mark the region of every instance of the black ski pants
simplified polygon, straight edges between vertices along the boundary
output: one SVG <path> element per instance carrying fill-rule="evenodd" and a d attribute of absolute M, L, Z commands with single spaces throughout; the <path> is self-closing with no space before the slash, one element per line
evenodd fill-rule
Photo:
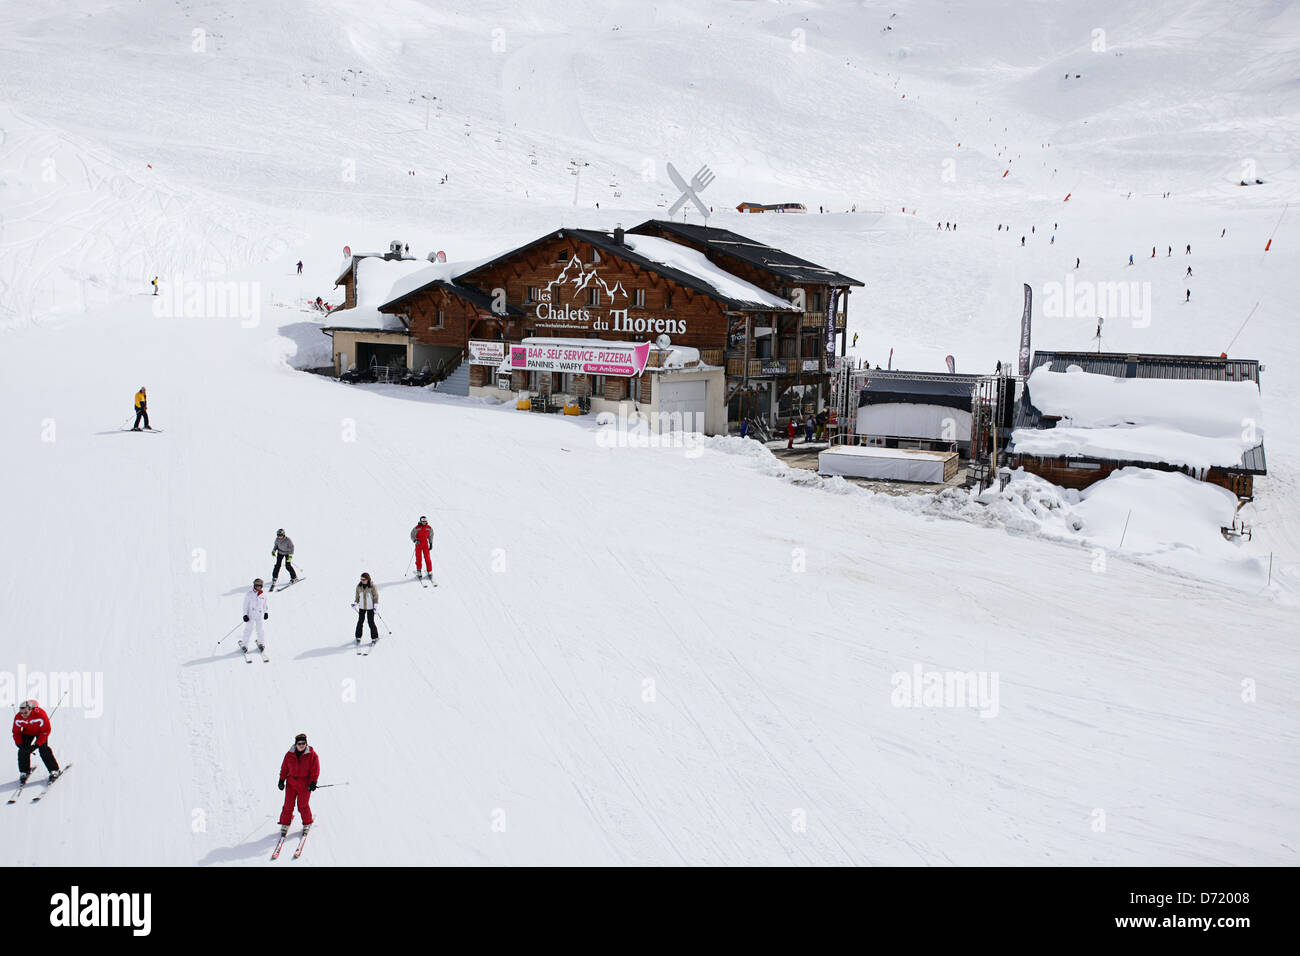
<path fill-rule="evenodd" d="M 355 632 L 355 638 L 360 639 L 362 635 L 363 625 L 366 621 L 368 616 L 368 622 L 372 640 L 377 641 L 378 634 L 374 616 L 375 614 L 375 609 L 358 609 L 358 619 Z"/>
<path fill-rule="evenodd" d="M 34 751 L 38 752 L 47 770 L 52 773 L 59 769 L 59 765 L 48 743 L 39 747 L 35 746 L 36 736 L 24 735 L 18 749 L 18 768 L 21 774 L 31 773 L 31 756 Z"/>
<path fill-rule="evenodd" d="M 139 428 L 143 419 L 144 427 L 149 428 L 149 422 L 146 405 L 143 404 L 136 408 L 136 417 L 134 423 L 133 428 Z"/>
<path fill-rule="evenodd" d="M 273 580 L 277 578 L 280 572 L 282 560 L 290 576 L 291 581 L 296 581 L 297 576 L 291 562 L 291 556 L 281 554 L 277 552 L 276 560 L 272 576 Z"/>

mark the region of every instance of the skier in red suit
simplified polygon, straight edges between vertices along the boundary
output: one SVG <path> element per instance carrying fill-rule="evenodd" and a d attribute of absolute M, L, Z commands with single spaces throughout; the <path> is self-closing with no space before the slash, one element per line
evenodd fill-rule
<path fill-rule="evenodd" d="M 49 717 L 33 698 L 22 702 L 14 718 L 12 736 L 15 744 L 18 748 L 18 761 L 21 783 L 25 783 L 31 773 L 31 755 L 33 751 L 38 751 L 46 768 L 50 773 L 50 783 L 62 773 L 48 742 L 52 727 Z"/>
<path fill-rule="evenodd" d="M 315 791 L 320 771 L 319 759 L 315 751 L 308 746 L 306 735 L 301 733 L 296 736 L 294 746 L 284 756 L 280 772 L 279 789 L 287 792 L 279 821 L 282 835 L 286 834 L 289 826 L 293 821 L 295 801 L 302 818 L 305 834 L 310 828 L 314 819 L 309 805 L 310 793 Z"/>
<path fill-rule="evenodd" d="M 421 516 L 418 523 L 412 530 L 410 534 L 411 540 L 415 543 L 417 575 L 418 580 L 422 575 L 422 571 L 431 578 L 431 546 L 433 531 L 425 516 Z"/>

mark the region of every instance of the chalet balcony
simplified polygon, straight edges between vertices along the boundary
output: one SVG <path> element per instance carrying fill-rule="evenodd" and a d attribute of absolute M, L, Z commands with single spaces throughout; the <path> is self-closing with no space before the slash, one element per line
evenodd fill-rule
<path fill-rule="evenodd" d="M 780 358 L 748 359 L 748 378 L 755 378 L 802 374 L 811 376 L 823 374 L 824 367 L 821 359 L 815 357 L 793 358 Z M 745 359 L 728 359 L 726 363 L 726 374 L 731 377 L 740 377 L 746 374 Z"/>
<path fill-rule="evenodd" d="M 824 312 L 806 312 L 803 313 L 801 325 L 804 328 L 824 328 L 826 324 Z M 846 326 L 846 314 L 841 312 L 836 315 L 836 330 L 843 330 Z"/>

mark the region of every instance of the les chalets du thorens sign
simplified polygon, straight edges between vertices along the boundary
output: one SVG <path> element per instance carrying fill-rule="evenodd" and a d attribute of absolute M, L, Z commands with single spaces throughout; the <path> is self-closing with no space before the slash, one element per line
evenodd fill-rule
<path fill-rule="evenodd" d="M 541 291 L 534 311 L 537 328 L 648 334 L 686 334 L 687 322 L 683 319 L 631 317 L 627 306 L 628 294 L 618 280 L 612 286 L 598 275 L 594 265 L 585 266 L 575 254 L 565 265 L 558 275 Z M 575 302 L 593 287 L 599 289 L 601 306 L 560 304 L 561 294 L 567 287 L 569 302 Z M 623 308 L 615 308 L 622 299 Z M 603 308 L 604 302 L 609 302 L 609 308 Z"/>

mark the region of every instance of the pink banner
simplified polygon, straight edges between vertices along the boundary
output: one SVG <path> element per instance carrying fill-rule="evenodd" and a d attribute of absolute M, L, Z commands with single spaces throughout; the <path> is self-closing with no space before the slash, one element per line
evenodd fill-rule
<path fill-rule="evenodd" d="M 592 345 L 552 344 L 547 343 L 511 345 L 511 367 L 517 369 L 627 377 L 633 377 L 642 373 L 647 363 L 650 346 L 649 342 L 634 346 L 609 344 L 599 344 L 594 339 Z"/>

